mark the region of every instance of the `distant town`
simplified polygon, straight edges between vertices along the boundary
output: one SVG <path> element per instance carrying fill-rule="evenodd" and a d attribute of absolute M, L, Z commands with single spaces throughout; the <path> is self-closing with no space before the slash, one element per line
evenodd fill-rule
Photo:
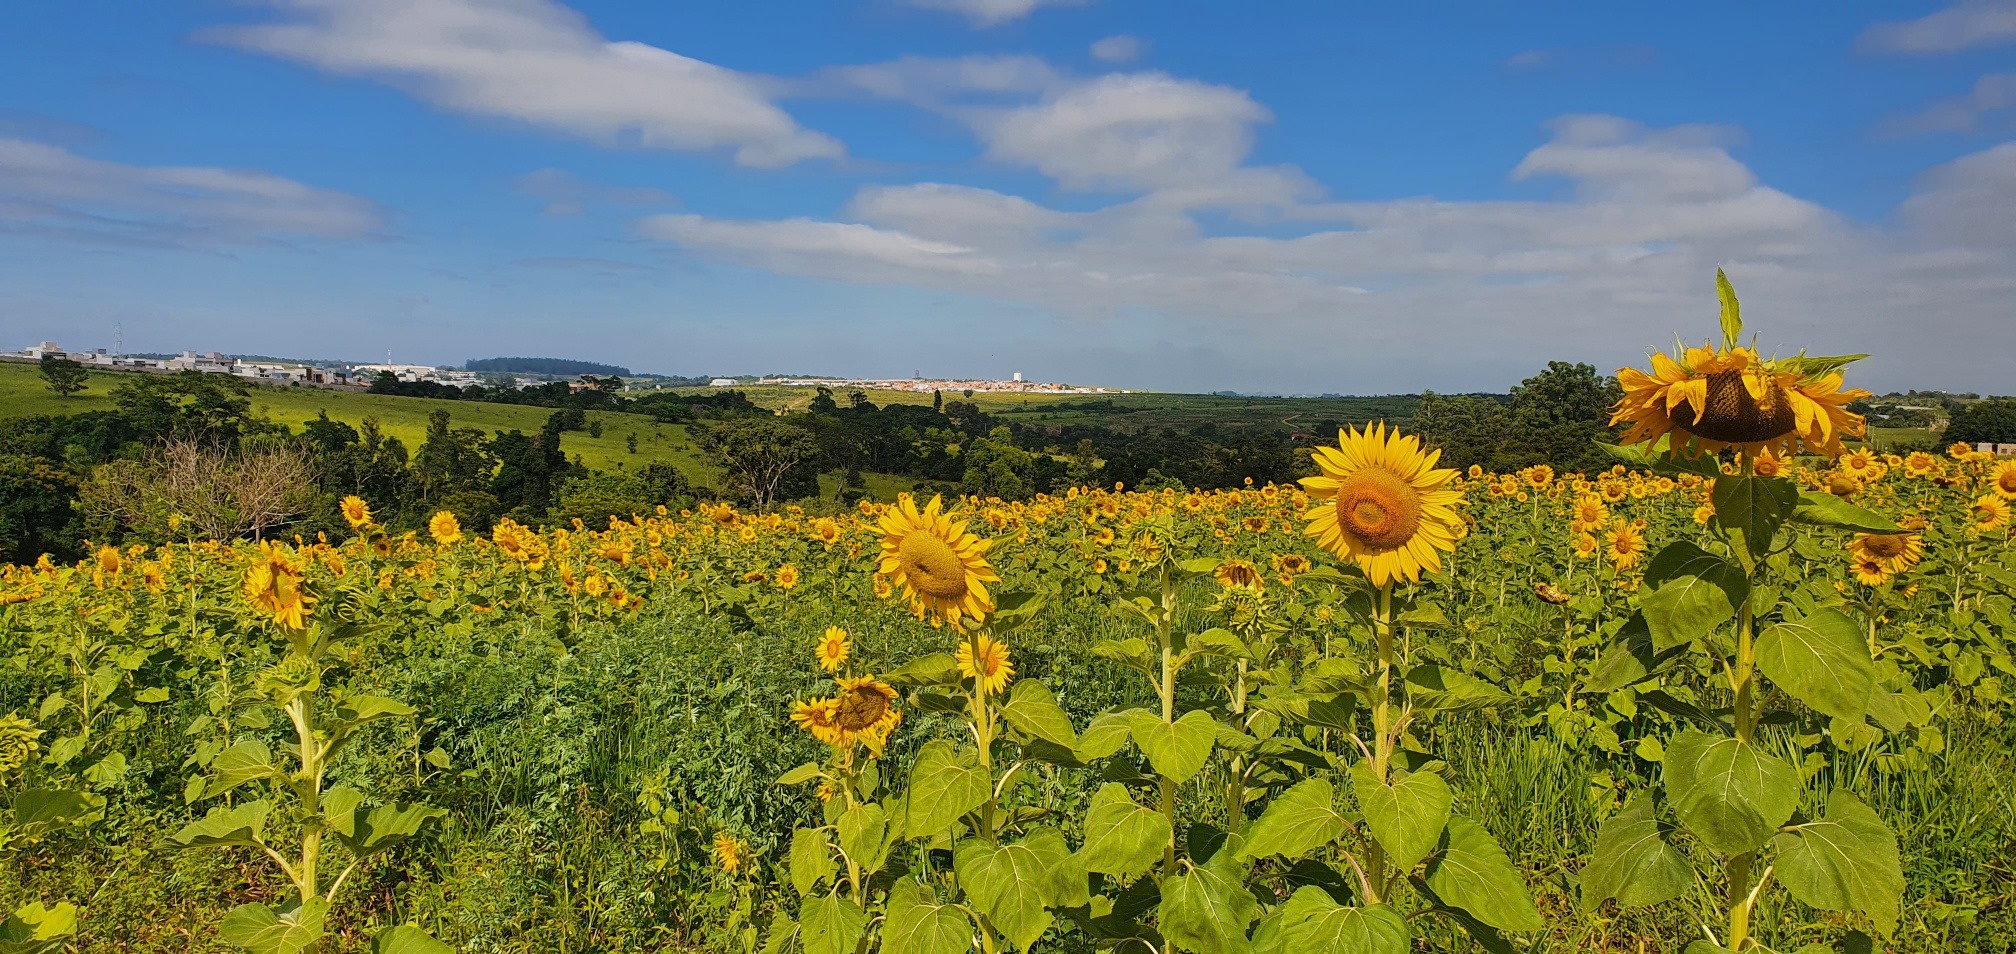
<path fill-rule="evenodd" d="M 231 356 L 218 352 L 185 351 L 173 356 L 119 354 L 108 349 L 70 350 L 48 340 L 18 351 L 0 352 L 0 361 L 41 363 L 44 359 L 74 361 L 91 369 L 164 373 L 188 371 L 223 374 L 285 386 L 366 389 L 386 374 L 407 385 L 424 382 L 454 387 L 536 387 L 558 380 L 572 379 L 587 386 L 597 375 L 535 375 L 489 372 L 415 364 L 312 361 Z M 918 392 L 995 392 L 1092 395 L 1130 393 L 1123 389 L 1028 381 L 1020 371 L 1005 379 L 945 379 L 924 377 L 877 379 L 818 376 L 745 376 L 705 378 L 705 387 L 773 386 Z M 648 390 L 679 386 L 698 386 L 702 378 L 671 378 L 638 374 L 624 384 L 625 390 Z"/>

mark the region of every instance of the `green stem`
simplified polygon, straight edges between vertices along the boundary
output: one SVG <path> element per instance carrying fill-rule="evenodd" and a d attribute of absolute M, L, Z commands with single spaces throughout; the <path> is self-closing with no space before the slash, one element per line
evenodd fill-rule
<path fill-rule="evenodd" d="M 1378 654 L 1379 673 L 1377 694 L 1373 704 L 1373 717 L 1375 736 L 1371 769 L 1382 785 L 1388 780 L 1391 755 L 1395 741 L 1390 701 L 1393 663 L 1392 619 L 1392 597 L 1390 584 L 1379 589 L 1374 623 Z M 1384 896 L 1387 876 L 1385 850 L 1375 837 L 1369 840 L 1367 855 L 1366 876 L 1374 896 L 1368 899 L 1368 903 L 1380 903 Z"/>
<path fill-rule="evenodd" d="M 1173 726 L 1175 719 L 1176 670 L 1172 634 L 1174 603 L 1174 585 L 1168 568 L 1165 564 L 1160 571 L 1161 609 L 1157 617 L 1157 635 L 1162 655 L 1159 685 L 1162 721 Z M 1159 778 L 1162 811 L 1168 821 L 1171 832 L 1170 840 L 1165 846 L 1163 873 L 1164 878 L 1175 876 L 1177 867 L 1176 838 L 1177 824 L 1176 785 L 1167 776 Z"/>

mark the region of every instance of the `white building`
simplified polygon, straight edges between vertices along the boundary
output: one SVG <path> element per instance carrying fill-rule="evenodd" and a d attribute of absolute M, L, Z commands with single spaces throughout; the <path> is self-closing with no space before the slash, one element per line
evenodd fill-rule
<path fill-rule="evenodd" d="M 736 379 L 723 377 L 710 379 L 709 387 L 731 387 L 735 386 L 739 383 Z"/>
<path fill-rule="evenodd" d="M 163 366 L 170 371 L 193 370 L 208 373 L 231 373 L 235 362 L 217 352 L 210 352 L 201 354 L 191 351 L 184 351 L 180 356 L 168 359 Z"/>
<path fill-rule="evenodd" d="M 392 373 L 400 382 L 413 383 L 425 381 L 461 387 L 471 386 L 481 383 L 477 373 L 462 370 L 446 369 L 430 366 L 398 364 L 355 365 L 351 370 L 352 375 L 360 381 L 369 381 L 384 373 Z"/>

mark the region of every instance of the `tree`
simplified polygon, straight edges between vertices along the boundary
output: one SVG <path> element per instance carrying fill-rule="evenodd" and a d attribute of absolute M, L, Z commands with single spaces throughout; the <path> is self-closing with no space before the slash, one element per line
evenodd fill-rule
<path fill-rule="evenodd" d="M 484 488 L 496 470 L 497 460 L 489 451 L 483 432 L 474 428 L 451 429 L 449 412 L 438 410 L 431 413 L 426 437 L 413 459 L 414 482 L 418 487 L 420 500 L 425 503 L 437 497 Z"/>
<path fill-rule="evenodd" d="M 78 505 L 94 535 L 109 531 L 135 533 L 157 541 L 169 539 L 171 518 L 178 518 L 189 534 L 225 542 L 249 534 L 257 537 L 306 513 L 315 499 L 310 452 L 296 441 L 262 437 L 239 446 L 192 439 L 171 440 L 138 460 L 120 460 L 100 467 L 80 490 Z"/>
<path fill-rule="evenodd" d="M 141 437 L 151 440 L 173 439 L 236 442 L 241 435 L 256 429 L 250 415 L 249 382 L 231 376 L 190 370 L 171 375 L 136 375 L 110 393 L 115 404 Z"/>
<path fill-rule="evenodd" d="M 814 459 L 818 453 L 817 445 L 807 430 L 778 420 L 757 418 L 724 421 L 709 429 L 702 437 L 703 444 L 729 474 L 737 489 L 747 494 L 757 508 L 765 507 L 776 499 L 780 487 L 791 472 Z"/>
<path fill-rule="evenodd" d="M 0 453 L 0 562 L 28 564 L 45 552 L 61 558 L 70 556 L 76 536 L 71 527 L 73 515 L 72 499 L 78 490 L 78 481 L 72 474 L 40 458 Z"/>
<path fill-rule="evenodd" d="M 66 358 L 57 358 L 52 355 L 44 355 L 41 360 L 40 372 L 50 390 L 65 398 L 87 389 L 88 371 L 80 362 Z"/>
<path fill-rule="evenodd" d="M 1971 444 L 1986 443 L 2016 443 L 2016 398 L 1992 398 L 1967 405 L 1953 414 L 1945 434 L 1947 441 Z"/>

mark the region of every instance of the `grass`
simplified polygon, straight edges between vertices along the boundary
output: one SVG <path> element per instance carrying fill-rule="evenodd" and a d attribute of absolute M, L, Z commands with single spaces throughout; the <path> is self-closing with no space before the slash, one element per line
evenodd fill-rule
<path fill-rule="evenodd" d="M 1924 428 L 1870 426 L 1869 431 L 1869 442 L 1873 447 L 1886 450 L 1901 444 L 1908 445 L 1921 444 L 1938 436 L 1937 432 Z"/>
<path fill-rule="evenodd" d="M 382 431 L 403 441 L 410 453 L 422 444 L 431 412 L 447 410 L 455 427 L 476 427 L 488 434 L 516 429 L 528 433 L 537 432 L 553 410 L 539 407 L 381 395 L 350 391 L 254 384 L 250 397 L 255 414 L 296 429 L 325 410 L 331 419 L 359 426 L 366 418 L 376 418 Z M 602 422 L 603 434 L 595 438 L 585 431 L 568 432 L 562 438 L 562 450 L 594 470 L 637 468 L 658 460 L 672 463 L 696 483 L 718 486 L 720 475 L 698 450 L 684 425 L 660 423 L 648 416 L 616 412 L 590 411 L 587 418 Z M 135 372 L 92 372 L 85 392 L 65 398 L 48 391 L 34 365 L 0 362 L 0 418 L 36 415 L 61 415 L 114 408 L 110 393 Z M 634 433 L 639 441 L 637 454 L 628 453 L 627 438 Z"/>

